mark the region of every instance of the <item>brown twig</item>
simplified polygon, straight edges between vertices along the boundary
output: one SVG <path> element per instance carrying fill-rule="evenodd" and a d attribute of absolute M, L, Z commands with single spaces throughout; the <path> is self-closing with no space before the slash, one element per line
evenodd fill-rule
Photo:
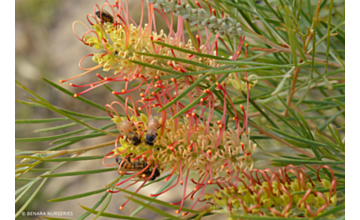
<path fill-rule="evenodd" d="M 294 94 L 296 90 L 295 91 L 296 80 L 297 82 L 297 77 L 301 67 L 299 67 L 294 70 L 294 75 L 292 83 L 291 88 L 288 99 L 287 100 L 287 106 L 291 107 L 291 101 Z M 284 116 L 286 116 L 288 112 L 288 110 L 286 107 L 283 113 Z"/>

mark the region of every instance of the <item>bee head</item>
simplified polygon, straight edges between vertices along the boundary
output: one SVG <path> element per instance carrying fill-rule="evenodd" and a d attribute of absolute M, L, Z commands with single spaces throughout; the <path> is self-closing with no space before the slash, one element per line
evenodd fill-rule
<path fill-rule="evenodd" d="M 146 140 L 150 142 L 153 142 L 155 140 L 156 136 L 150 134 L 146 134 Z"/>
<path fill-rule="evenodd" d="M 128 139 L 130 140 L 133 145 L 137 145 L 140 144 L 141 140 L 140 139 L 136 133 L 132 133 L 130 134 Z"/>

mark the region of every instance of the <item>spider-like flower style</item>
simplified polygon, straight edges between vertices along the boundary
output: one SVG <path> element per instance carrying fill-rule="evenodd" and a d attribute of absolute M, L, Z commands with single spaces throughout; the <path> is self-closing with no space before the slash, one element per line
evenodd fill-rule
<path fill-rule="evenodd" d="M 287 165 L 284 169 L 280 168 L 278 174 L 269 169 L 260 170 L 254 168 L 250 173 L 244 171 L 246 179 L 242 179 L 234 176 L 228 180 L 221 182 L 221 190 L 215 189 L 214 194 L 206 194 L 203 196 L 208 210 L 215 213 L 222 213 L 230 215 L 237 215 L 241 216 L 248 215 L 272 216 L 283 217 L 314 217 L 318 215 L 333 206 L 335 206 L 337 201 L 336 190 L 337 181 L 331 168 L 325 165 L 318 168 L 317 173 L 318 181 L 313 181 L 303 168 L 299 168 L 293 165 Z M 332 178 L 331 182 L 324 178 L 320 178 L 319 172 L 322 168 L 326 168 L 331 174 Z M 328 189 L 328 191 L 321 190 L 321 192 L 317 189 Z M 260 173 L 262 179 L 258 178 Z M 252 173 L 255 173 L 255 178 Z M 293 179 L 289 176 L 294 176 Z"/>

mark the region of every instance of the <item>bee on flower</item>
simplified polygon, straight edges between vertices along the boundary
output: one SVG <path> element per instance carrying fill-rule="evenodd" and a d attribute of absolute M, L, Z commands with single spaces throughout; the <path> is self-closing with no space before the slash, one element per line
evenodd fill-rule
<path fill-rule="evenodd" d="M 185 199 L 195 200 L 192 209 L 198 202 L 197 196 L 203 194 L 208 185 L 219 185 L 221 181 L 234 175 L 241 175 L 244 171 L 253 169 L 253 161 L 251 155 L 256 151 L 256 145 L 250 140 L 250 128 L 240 128 L 233 122 L 233 128 L 224 126 L 220 120 L 216 121 L 211 117 L 205 117 L 203 110 L 197 117 L 195 112 L 182 119 L 168 119 L 166 111 L 162 112 L 161 118 L 151 115 L 151 105 L 147 105 L 142 101 L 133 102 L 131 97 L 127 97 L 124 105 L 118 101 L 106 106 L 107 111 L 123 136 L 117 138 L 114 150 L 107 154 L 103 159 L 117 158 L 118 171 L 119 175 L 133 175 L 127 179 L 117 184 L 118 187 L 130 180 L 141 182 L 151 181 L 167 172 L 171 173 L 163 181 L 168 181 L 172 176 L 176 177 L 176 182 L 160 193 L 150 195 L 151 197 L 160 195 L 169 191 L 180 183 L 184 188 L 182 200 L 173 204 L 181 204 L 177 213 L 181 212 Z M 124 123 L 131 125 L 128 131 L 135 132 L 139 135 L 135 142 L 130 138 L 134 136 L 124 131 Z M 120 116 L 114 106 L 121 106 L 126 115 Z M 146 109 L 147 114 L 139 113 L 138 103 L 143 103 L 143 109 Z M 190 193 L 186 191 L 188 184 L 194 184 L 195 188 Z M 189 178 L 190 173 L 197 178 Z M 131 100 L 132 107 L 128 107 Z M 172 112 L 177 113 L 175 107 Z M 144 185 L 142 183 L 138 190 Z"/>

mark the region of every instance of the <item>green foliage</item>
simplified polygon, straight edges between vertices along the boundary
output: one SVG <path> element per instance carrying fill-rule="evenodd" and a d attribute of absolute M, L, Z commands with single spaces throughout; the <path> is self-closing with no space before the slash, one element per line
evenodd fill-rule
<path fill-rule="evenodd" d="M 337 190 L 340 194 L 336 206 L 331 209 L 321 213 L 313 219 L 320 219 L 327 216 L 341 219 L 345 210 L 345 82 L 344 48 L 345 44 L 345 22 L 341 16 L 331 14 L 334 10 L 343 11 L 342 1 L 319 1 L 316 6 L 315 1 L 288 0 L 264 1 L 260 3 L 250 0 L 215 0 L 202 2 L 205 9 L 208 3 L 220 16 L 222 11 L 241 24 L 242 32 L 249 45 L 247 56 L 241 55 L 238 60 L 230 60 L 231 52 L 235 51 L 241 35 L 231 37 L 225 35 L 219 47 L 219 56 L 205 54 L 181 48 L 158 41 L 153 44 L 181 52 L 216 61 L 218 66 L 214 67 L 187 59 L 145 52 L 138 53 L 138 55 L 161 59 L 204 68 L 205 70 L 182 73 L 159 65 L 136 61 L 130 61 L 145 68 L 162 71 L 171 74 L 160 78 L 165 79 L 202 75 L 195 82 L 170 102 L 158 108 L 158 112 L 165 111 L 177 102 L 182 102 L 185 107 L 174 115 L 172 119 L 178 118 L 190 109 L 194 108 L 206 94 L 197 95 L 190 103 L 186 95 L 198 86 L 216 93 L 216 83 L 220 83 L 226 79 L 230 73 L 235 73 L 238 77 L 239 82 L 244 82 L 245 73 L 256 76 L 257 84 L 249 91 L 249 100 L 251 104 L 248 109 L 249 125 L 254 133 L 251 137 L 264 152 L 258 152 L 253 156 L 259 168 L 281 166 L 290 164 L 308 167 L 310 179 L 316 179 L 316 168 L 322 165 L 326 165 L 333 169 L 338 182 Z M 16 124 L 25 124 L 27 129 L 35 131 L 37 135 L 17 138 L 14 142 L 42 142 L 53 141 L 49 144 L 58 144 L 46 149 L 16 150 L 15 180 L 20 184 L 15 193 L 16 197 L 15 202 L 21 205 L 16 212 L 16 218 L 33 202 L 45 184 L 53 184 L 59 177 L 89 175 L 96 180 L 96 174 L 105 172 L 114 173 L 118 168 L 103 168 L 70 172 L 52 173 L 65 164 L 72 164 L 103 159 L 104 155 L 95 154 L 92 150 L 113 146 L 119 133 L 109 118 L 89 115 L 85 112 L 75 112 L 51 104 L 51 100 L 42 99 L 43 94 L 37 94 L 16 80 L 16 86 L 27 94 L 28 100 L 16 100 L 17 103 L 33 107 L 41 107 L 53 112 L 57 117 L 36 119 L 32 118 L 14 120 Z M 121 219 L 143 219 L 104 212 L 108 206 L 116 204 L 107 190 L 117 189 L 136 198 L 129 199 L 140 206 L 132 215 L 137 215 L 142 209 L 147 209 L 165 218 L 176 219 L 181 218 L 168 213 L 164 208 L 178 210 L 179 206 L 115 187 L 116 181 L 129 178 L 128 174 L 115 178 L 113 183 L 104 183 L 104 188 L 72 195 L 63 194 L 58 198 L 50 198 L 48 202 L 70 201 L 98 194 L 103 194 L 99 201 L 90 208 L 80 205 L 86 212 L 77 219 L 84 219 L 90 215 Z M 105 108 L 94 101 L 81 97 L 73 98 L 73 93 L 48 79 L 42 78 L 50 87 L 55 88 L 58 94 L 63 93 L 67 95 L 77 103 L 105 112 Z M 230 85 L 229 93 L 236 108 L 236 112 L 229 106 L 227 118 L 238 116 L 243 120 L 244 116 L 238 104 L 246 104 L 246 91 L 240 91 Z M 106 137 L 114 141 L 78 148 L 71 148 L 74 144 L 98 137 Z M 280 219 L 277 217 L 269 217 L 228 215 L 232 219 Z M 194 34 L 198 31 L 187 22 L 187 30 L 186 37 L 197 44 Z M 211 85 L 202 83 L 207 76 L 224 74 Z M 56 135 L 43 135 L 44 132 L 63 131 L 64 128 L 72 130 Z M 201 210 L 182 209 L 191 213 L 201 219 Z M 100 122 L 108 119 L 108 124 L 97 127 L 88 122 Z M 321 170 L 320 176 L 331 180 L 329 172 Z M 175 180 L 174 176 L 166 185 L 157 192 L 162 192 Z M 215 114 L 224 115 L 222 108 L 217 108 Z M 35 129 L 33 124 L 42 124 L 42 129 Z M 145 186 L 162 181 L 165 177 L 149 183 Z M 119 95 L 120 102 L 124 103 L 124 98 Z M 40 164 L 47 164 L 43 170 Z M 36 172 L 37 177 L 33 177 L 32 172 Z M 151 204 L 161 205 L 162 209 Z M 296 219 L 292 216 L 284 219 Z M 199 27 L 201 32 L 205 27 Z M 95 211 L 102 204 L 101 209 Z M 67 124 L 54 124 L 58 122 Z M 108 89 L 113 90 L 105 84 Z"/>

